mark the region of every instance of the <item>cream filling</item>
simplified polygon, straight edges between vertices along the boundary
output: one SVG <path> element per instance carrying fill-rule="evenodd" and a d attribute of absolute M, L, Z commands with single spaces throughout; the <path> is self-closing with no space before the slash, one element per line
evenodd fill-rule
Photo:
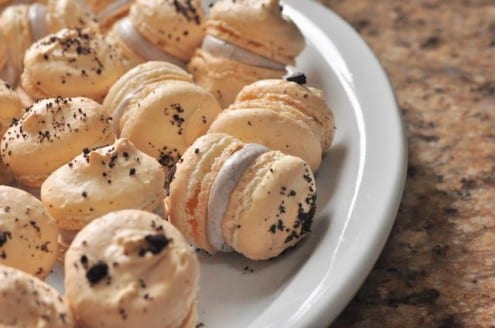
<path fill-rule="evenodd" d="M 171 63 L 181 67 L 185 66 L 184 62 L 166 53 L 157 47 L 139 34 L 134 27 L 130 20 L 126 18 L 122 20 L 118 24 L 118 31 L 119 35 L 123 42 L 137 54 L 146 60 L 151 61 L 155 60 L 158 61 L 163 61 Z"/>
<path fill-rule="evenodd" d="M 139 92 L 145 87 L 143 86 L 139 88 L 130 93 L 124 97 L 112 114 L 112 121 L 111 125 L 116 137 L 120 137 L 120 131 L 119 124 L 120 120 L 123 115 L 129 108 L 129 103 L 136 95 Z"/>
<path fill-rule="evenodd" d="M 248 65 L 277 70 L 285 70 L 285 65 L 237 46 L 233 44 L 210 35 L 208 35 L 204 38 L 201 49 L 216 57 L 219 57 L 241 62 Z"/>
<path fill-rule="evenodd" d="M 226 252 L 233 250 L 227 244 L 222 232 L 222 225 L 223 219 L 226 213 L 230 197 L 233 191 L 239 182 L 243 174 L 258 156 L 270 150 L 264 146 L 257 144 L 246 144 L 243 148 L 231 155 L 224 163 L 220 169 L 213 183 L 209 194 L 207 216 L 207 236 L 208 240 L 213 247 L 219 251 Z"/>
<path fill-rule="evenodd" d="M 98 15 L 98 19 L 101 21 L 105 20 L 120 12 L 122 8 L 132 3 L 134 1 L 132 0 L 116 0 L 104 8 Z"/>
<path fill-rule="evenodd" d="M 47 25 L 46 18 L 47 13 L 46 6 L 36 3 L 28 7 L 28 17 L 30 24 L 30 29 L 33 43 L 40 39 L 49 34 Z"/>

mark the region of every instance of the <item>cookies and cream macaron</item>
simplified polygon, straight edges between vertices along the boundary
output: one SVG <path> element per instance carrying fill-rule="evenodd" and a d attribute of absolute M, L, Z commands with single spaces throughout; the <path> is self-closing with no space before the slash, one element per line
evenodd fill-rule
<path fill-rule="evenodd" d="M 163 214 L 163 205 L 165 176 L 161 165 L 153 158 L 138 150 L 132 143 L 125 139 L 119 139 L 113 144 L 92 150 L 88 149 L 52 173 L 41 186 L 41 199 L 47 210 L 56 220 L 61 230 L 60 245 L 67 246 L 78 231 L 94 219 L 109 212 L 124 209 L 138 209 Z"/>
<path fill-rule="evenodd" d="M 164 200 L 170 221 L 183 233 L 187 240 L 195 246 L 213 254 L 217 252 L 234 250 L 253 260 L 264 260 L 277 256 L 286 249 L 294 245 L 310 231 L 316 205 L 316 189 L 314 177 L 308 164 L 300 158 L 273 151 L 259 144 L 246 144 L 228 135 L 219 133 L 210 133 L 198 139 L 186 152 L 177 164 L 169 186 L 169 196 Z"/>
<path fill-rule="evenodd" d="M 130 8 L 129 16 L 114 24 L 112 29 L 107 38 L 109 42 L 119 49 L 128 69 L 142 62 L 153 60 L 157 60 L 169 62 L 179 66 L 185 67 L 187 61 L 193 56 L 194 52 L 200 45 L 204 35 L 204 13 L 200 0 L 179 0 L 173 1 L 151 0 L 136 0 Z"/>
<path fill-rule="evenodd" d="M 62 328 L 71 328 L 75 327 L 75 320 L 71 310 L 64 297 L 60 294 L 48 284 L 34 277 L 19 270 L 9 267 L 0 264 L 0 327 L 39 327 Z"/>
<path fill-rule="evenodd" d="M 56 260 L 58 245 L 57 247 L 58 228 L 56 222 L 46 211 L 40 201 L 30 194 L 25 191 L 16 188 L 0 185 L 0 264 L 14 267 L 42 279 L 46 277 L 50 272 Z"/>
<path fill-rule="evenodd" d="M 237 97 L 235 102 L 220 114 L 210 127 L 210 132 L 221 132 L 229 134 L 238 138 L 245 142 L 253 142 L 262 144 L 272 149 L 279 150 L 288 154 L 300 157 L 308 163 L 313 171 L 317 170 L 321 162 L 323 154 L 329 150 L 334 134 L 334 125 L 333 116 L 324 98 L 321 90 L 304 85 L 305 79 L 304 75 L 298 75 L 291 78 L 301 83 L 281 79 L 263 80 L 244 87 Z"/>
<path fill-rule="evenodd" d="M 34 99 L 62 96 L 67 97 L 83 96 L 98 101 L 102 101 L 109 89 L 124 72 L 122 61 L 114 50 L 103 38 L 99 33 L 89 29 L 63 29 L 58 32 L 47 36 L 34 43 L 26 52 L 24 59 L 25 68 L 21 77 L 22 88 Z"/>
<path fill-rule="evenodd" d="M 26 51 L 31 44 L 51 33 L 54 33 L 63 28 L 89 28 L 96 29 L 97 25 L 89 10 L 80 1 L 66 0 L 48 0 L 46 4 L 35 3 L 30 5 L 17 5 L 8 7 L 0 16 L 0 29 L 5 34 L 6 42 L 9 45 L 5 51 L 4 55 L 7 59 L 6 63 L 0 71 L 0 78 L 5 80 L 14 87 L 18 85 L 20 76 L 23 69 L 23 58 Z"/>
<path fill-rule="evenodd" d="M 65 260 L 65 290 L 67 299 L 81 327 L 139 327 L 144 323 L 146 327 L 195 327 L 196 307 L 196 296 L 198 288 L 199 264 L 195 253 L 177 229 L 157 215 L 139 210 L 123 210 L 110 213 L 95 220 L 78 233 L 67 252 Z"/>
<path fill-rule="evenodd" d="M 170 64 L 163 65 L 156 63 L 143 68 L 144 74 L 138 77 L 139 70 L 133 71 L 128 79 L 124 76 L 112 89 L 111 93 L 112 97 L 106 97 L 104 104 L 104 110 L 112 112 L 114 130 L 117 136 L 127 138 L 131 141 L 141 150 L 157 159 L 164 167 L 166 171 L 178 160 L 183 152 L 200 136 L 206 133 L 212 122 L 221 111 L 221 107 L 214 96 L 205 89 L 191 82 L 190 77 L 186 72 Z M 153 72 L 153 68 L 161 65 L 162 69 Z M 157 82 L 149 83 L 156 78 Z M 137 89 L 137 83 L 141 83 Z"/>
<path fill-rule="evenodd" d="M 234 101 L 236 95 L 242 87 L 260 79 L 279 78 L 286 74 L 286 66 L 294 64 L 296 58 L 305 46 L 305 41 L 303 36 L 295 23 L 283 14 L 282 7 L 278 0 L 219 0 L 211 7 L 206 25 L 206 34 L 201 47 L 190 61 L 188 68 L 193 75 L 197 83 L 207 88 L 216 95 L 222 106 L 226 107 Z"/>
<path fill-rule="evenodd" d="M 114 142 L 114 137 L 110 123 L 110 118 L 103 113 L 101 105 L 90 99 L 81 97 L 73 98 L 59 98 L 42 99 L 33 104 L 20 119 L 16 121 L 8 128 L 1 141 L 0 153 L 3 161 L 14 174 L 18 182 L 29 187 L 39 187 L 46 178 L 55 170 L 71 160 L 84 149 L 106 145 Z"/>

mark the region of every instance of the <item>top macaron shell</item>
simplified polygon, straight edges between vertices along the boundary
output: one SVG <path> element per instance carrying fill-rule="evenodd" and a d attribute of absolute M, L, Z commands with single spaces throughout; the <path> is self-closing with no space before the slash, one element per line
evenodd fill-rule
<path fill-rule="evenodd" d="M 199 263 L 194 252 L 177 229 L 168 222 L 154 214 L 137 210 L 124 210 L 110 213 L 93 221 L 78 234 L 67 251 L 65 273 L 65 287 L 67 298 L 78 318 L 80 326 L 89 327 L 138 327 L 144 325 L 148 327 L 183 327 L 195 305 L 199 273 Z"/>
<path fill-rule="evenodd" d="M 163 187 L 165 180 L 165 176 L 159 163 L 153 158 L 140 151 L 126 139 L 119 139 L 112 145 L 92 150 L 86 150 L 67 164 L 59 168 L 48 177 L 41 187 L 41 199 L 47 208 L 48 212 L 56 219 L 61 229 L 74 231 L 80 229 L 97 217 L 110 212 L 123 209 L 140 209 L 152 212 L 157 210 L 160 206 L 165 193 Z"/>
<path fill-rule="evenodd" d="M 65 97 L 84 96 L 101 102 L 112 85 L 124 72 L 123 64 L 112 47 L 104 41 L 102 36 L 92 30 L 77 30 L 63 29 L 57 33 L 48 36 L 35 43 L 28 49 L 24 58 L 25 69 L 21 77 L 22 87 L 32 98 L 41 98 L 61 96 Z"/>
<path fill-rule="evenodd" d="M 57 242 L 58 228 L 56 222 L 46 211 L 40 201 L 30 194 L 22 190 L 16 188 L 5 186 L 0 186 L 0 264 L 11 266 L 42 279 L 48 276 L 55 262 L 57 254 Z"/>
<path fill-rule="evenodd" d="M 148 0 L 136 0 L 132 6 L 129 13 L 129 17 L 136 30 L 149 41 L 160 48 L 165 52 L 181 60 L 186 61 L 192 57 L 195 51 L 200 45 L 205 33 L 204 20 L 205 15 L 199 0 L 180 0 L 176 1 Z"/>
<path fill-rule="evenodd" d="M 304 38 L 297 26 L 287 17 L 282 14 L 282 8 L 278 0 L 239 0 L 235 1 L 227 0 L 219 0 L 214 4 L 209 13 L 209 17 L 207 23 L 207 33 L 238 46 L 249 50 L 255 53 L 285 64 L 294 64 L 295 58 L 303 49 L 305 45 Z"/>
<path fill-rule="evenodd" d="M 65 300 L 59 293 L 46 283 L 36 278 L 16 269 L 0 265 L 0 327 L 39 327 L 62 328 L 71 328 L 75 327 L 75 322 L 74 317 L 69 306 Z"/>
<path fill-rule="evenodd" d="M 37 102 L 30 107 L 20 119 L 12 124 L 2 138 L 0 152 L 3 160 L 12 170 L 19 182 L 27 186 L 38 187 L 54 170 L 68 162 L 85 148 L 101 146 L 113 142 L 114 138 L 109 121 L 111 120 L 103 113 L 99 104 L 90 99 L 78 97 L 76 98 L 58 98 L 44 99 Z"/>

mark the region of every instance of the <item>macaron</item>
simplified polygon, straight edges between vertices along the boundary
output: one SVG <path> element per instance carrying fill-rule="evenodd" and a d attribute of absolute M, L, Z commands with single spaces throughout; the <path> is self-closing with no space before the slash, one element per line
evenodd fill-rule
<path fill-rule="evenodd" d="M 195 327 L 196 307 L 196 296 L 198 288 L 199 264 L 195 253 L 177 229 L 155 214 L 138 210 L 123 210 L 110 213 L 95 220 L 80 231 L 67 251 L 65 262 L 65 289 L 67 299 L 78 321 L 77 324 L 83 327 L 139 327 L 144 323 L 146 327 Z"/>
<path fill-rule="evenodd" d="M 14 268 L 8 267 L 0 264 L 0 326 L 5 327 L 41 327 L 64 328 L 71 328 L 75 327 L 75 321 L 72 312 L 63 296 L 46 283 L 32 276 Z"/>
<path fill-rule="evenodd" d="M 0 185 L 0 264 L 13 267 L 28 273 L 42 279 L 46 277 L 50 272 L 56 260 L 57 254 L 57 244 L 58 228 L 56 222 L 45 210 L 42 203 L 32 195 L 22 190 L 8 186 Z"/>
<path fill-rule="evenodd" d="M 138 150 L 132 143 L 125 139 L 118 139 L 114 144 L 92 150 L 86 149 L 71 161 L 54 171 L 46 180 L 41 187 L 41 199 L 47 210 L 56 220 L 61 230 L 61 245 L 68 245 L 77 232 L 97 217 L 113 211 L 124 209 L 138 209 L 163 214 L 163 205 L 165 176 L 160 164 L 153 158 Z"/>
<path fill-rule="evenodd" d="M 124 72 L 123 63 L 115 51 L 104 39 L 102 35 L 90 29 L 63 29 L 58 32 L 47 36 L 34 43 L 26 52 L 24 59 L 25 68 L 21 76 L 21 84 L 23 89 L 34 99 L 46 98 L 59 96 L 68 97 L 84 96 L 97 101 L 102 101 L 109 89 Z"/>
<path fill-rule="evenodd" d="M 1 141 L 0 153 L 3 161 L 13 173 L 20 184 L 30 187 L 40 187 L 43 181 L 54 171 L 61 166 L 70 161 L 84 149 L 106 145 L 112 143 L 114 139 L 109 117 L 105 115 L 101 109 L 101 105 L 90 99 L 81 97 L 71 98 L 59 98 L 42 99 L 33 104 L 20 119 L 16 121 L 8 128 Z"/>
<path fill-rule="evenodd" d="M 213 95 L 205 89 L 191 82 L 190 77 L 186 72 L 169 64 L 147 64 L 128 73 L 114 86 L 104 102 L 105 112 L 112 112 L 114 130 L 117 136 L 127 138 L 135 144 L 140 150 L 157 159 L 163 166 L 166 172 L 178 160 L 183 152 L 200 136 L 206 133 L 212 122 L 221 111 L 221 107 Z M 153 69 L 159 65 L 162 69 Z M 145 73 L 139 75 L 140 70 Z"/>
<path fill-rule="evenodd" d="M 286 74 L 286 65 L 295 65 L 295 59 L 303 49 L 305 45 L 304 37 L 295 23 L 283 14 L 283 9 L 278 0 L 219 0 L 211 7 L 206 24 L 206 35 L 200 47 L 188 65 L 188 69 L 194 76 L 196 82 L 207 88 L 216 95 L 222 106 L 226 107 L 233 102 L 238 92 L 246 85 L 261 79 L 279 78 Z"/>
<path fill-rule="evenodd" d="M 130 8 L 129 16 L 116 23 L 107 37 L 107 41 L 119 49 L 128 69 L 142 62 L 153 60 L 167 61 L 176 65 L 185 67 L 187 61 L 193 56 L 194 52 L 200 45 L 204 35 L 204 13 L 200 0 L 179 0 L 175 1 L 143 0 L 136 0 Z"/>
<path fill-rule="evenodd" d="M 44 4 L 36 3 L 29 5 L 16 5 L 7 7 L 0 17 L 0 30 L 2 30 L 5 36 L 5 41 L 9 46 L 4 51 L 3 56 L 6 57 L 6 62 L 0 72 L 0 78 L 5 80 L 14 87 L 17 87 L 21 73 L 23 69 L 23 59 L 26 51 L 32 43 L 51 33 L 54 33 L 63 28 L 97 28 L 94 18 L 86 7 L 80 1 L 64 0 L 49 0 Z"/>
<path fill-rule="evenodd" d="M 317 170 L 321 163 L 323 154 L 329 150 L 335 130 L 333 116 L 325 100 L 321 90 L 291 81 L 280 79 L 270 79 L 256 82 L 243 88 L 232 105 L 221 113 L 212 124 L 209 131 L 227 133 L 246 142 L 260 143 L 272 149 L 281 151 L 291 155 L 300 157 L 308 163 L 313 171 Z M 301 83 L 305 81 L 304 74 L 291 77 Z"/>
<path fill-rule="evenodd" d="M 253 260 L 265 260 L 276 256 L 295 244 L 310 232 L 316 205 L 316 189 L 314 177 L 308 164 L 299 158 L 271 150 L 259 144 L 246 144 L 231 136 L 219 133 L 210 133 L 198 139 L 184 154 L 181 160 L 176 164 L 175 173 L 170 175 L 169 193 L 165 203 L 169 219 L 184 235 L 191 244 L 212 254 L 219 252 L 234 250 Z"/>

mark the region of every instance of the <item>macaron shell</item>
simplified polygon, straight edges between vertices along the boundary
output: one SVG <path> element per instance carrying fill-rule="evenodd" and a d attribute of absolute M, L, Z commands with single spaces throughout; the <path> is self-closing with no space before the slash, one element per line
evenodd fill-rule
<path fill-rule="evenodd" d="M 75 327 L 75 321 L 71 311 L 65 299 L 56 291 L 52 287 L 40 280 L 16 269 L 0 265 L 0 326 L 5 327 L 40 327 L 63 328 L 70 328 Z"/>
<path fill-rule="evenodd" d="M 178 160 L 180 156 L 197 138 L 206 133 L 210 125 L 220 112 L 221 108 L 213 95 L 201 87 L 187 81 L 167 80 L 145 86 L 129 103 L 127 111 L 123 113 L 119 123 L 120 136 L 125 137 L 132 141 L 138 148 L 157 159 L 165 168 L 169 168 Z"/>
<path fill-rule="evenodd" d="M 0 79 L 0 137 L 4 135 L 6 131 L 11 124 L 13 119 L 17 119 L 21 117 L 24 112 L 20 99 L 16 92 L 7 84 Z"/>
<path fill-rule="evenodd" d="M 54 170 L 68 162 L 82 151 L 82 149 L 106 145 L 113 142 L 114 137 L 110 127 L 109 118 L 101 112 L 101 105 L 90 99 L 80 97 L 76 98 L 65 98 L 45 99 L 36 103 L 15 123 L 10 127 L 2 138 L 0 152 L 3 160 L 10 168 L 20 183 L 30 187 L 39 187 L 42 183 Z"/>
<path fill-rule="evenodd" d="M 199 0 L 160 1 L 156 0 L 151 1 L 147 0 L 136 0 L 131 7 L 129 14 L 129 18 L 138 32 L 149 41 L 160 48 L 165 52 L 175 57 L 184 61 L 188 60 L 193 56 L 194 52 L 200 45 L 205 33 L 204 22 L 204 12 Z"/>
<path fill-rule="evenodd" d="M 103 109 L 110 117 L 126 97 L 127 96 L 132 94 L 137 90 L 148 84 L 161 81 L 170 80 L 178 80 L 192 82 L 192 76 L 180 67 L 166 62 L 156 61 L 150 61 L 134 67 L 121 76 L 110 89 L 103 103 Z"/>
<path fill-rule="evenodd" d="M 269 152 L 259 156 L 244 174 L 230 198 L 228 209 L 223 224 L 223 232 L 226 240 L 236 251 L 253 260 L 265 260 L 276 256 L 289 247 L 294 245 L 310 231 L 311 221 L 315 211 L 316 189 L 313 175 L 308 165 L 302 160 L 293 156 L 285 155 L 280 152 Z"/>
<path fill-rule="evenodd" d="M 116 52 L 100 35 L 88 29 L 82 30 L 74 30 L 64 29 L 56 33 L 41 39 L 32 45 L 26 52 L 24 59 L 25 70 L 21 76 L 22 87 L 30 96 L 36 99 L 60 96 L 65 97 L 84 96 L 101 102 L 110 88 L 124 72 L 123 64 Z"/>
<path fill-rule="evenodd" d="M 0 76 L 0 78 L 5 80 L 14 87 L 16 87 L 19 81 L 20 76 L 23 69 L 23 57 L 26 51 L 32 43 L 32 38 L 27 14 L 29 6 L 27 5 L 8 6 L 0 16 L 0 30 L 5 34 L 5 41 L 9 46 L 7 49 L 7 61 L 14 73 L 14 76 L 9 80 L 4 76 Z"/>
<path fill-rule="evenodd" d="M 163 188 L 165 177 L 161 166 L 155 159 L 138 150 L 132 143 L 125 139 L 118 139 L 115 144 L 94 150 L 86 154 L 81 154 L 67 164 L 59 168 L 48 177 L 41 187 L 41 199 L 49 212 L 57 221 L 61 229 L 68 230 L 79 230 L 96 218 L 109 212 L 124 209 L 139 209 L 154 212 L 161 206 L 165 193 Z"/>
<path fill-rule="evenodd" d="M 227 0 L 219 0 L 214 4 L 209 13 L 209 18 L 207 22 L 207 33 L 251 51 L 255 53 L 288 65 L 293 65 L 295 62 L 295 58 L 303 49 L 305 45 L 304 38 L 297 26 L 288 18 L 283 15 L 279 0 L 239 0 L 235 1 Z"/>
<path fill-rule="evenodd" d="M 89 28 L 95 30 L 99 29 L 95 17 L 86 6 L 83 1 L 65 0 L 47 0 L 47 22 L 48 28 L 51 33 L 55 33 L 64 28 L 78 29 Z"/>
<path fill-rule="evenodd" d="M 233 103 L 237 95 L 243 87 L 256 81 L 264 79 L 281 78 L 287 71 L 275 70 L 252 66 L 220 57 L 215 57 L 200 49 L 198 49 L 188 65 L 188 69 L 194 76 L 195 82 L 209 90 L 217 99 L 222 107 L 224 108 Z"/>
<path fill-rule="evenodd" d="M 316 171 L 321 162 L 322 151 L 320 140 L 311 128 L 302 120 L 297 120 L 292 113 L 285 111 L 277 111 L 265 108 L 243 108 L 241 109 L 230 109 L 224 110 L 210 126 L 209 132 L 219 132 L 229 134 L 247 143 L 258 143 L 266 146 L 271 149 L 276 150 L 299 157 L 306 161 L 310 166 L 313 171 Z"/>
<path fill-rule="evenodd" d="M 224 134 L 212 133 L 198 138 L 193 145 L 187 149 L 182 158 L 176 165 L 176 170 L 169 188 L 170 192 L 165 200 L 165 204 L 171 223 L 179 229 L 191 244 L 205 250 L 211 254 L 215 253 L 216 249 L 209 243 L 206 230 L 207 208 L 210 189 L 217 174 L 225 160 L 233 153 L 242 147 L 242 142 L 230 136 Z"/>
<path fill-rule="evenodd" d="M 111 28 L 108 32 L 105 37 L 105 41 L 113 47 L 116 51 L 121 59 L 124 67 L 124 71 L 126 72 L 138 65 L 142 64 L 146 62 L 146 60 L 138 54 L 130 47 L 124 42 L 120 36 L 119 29 L 119 22 L 116 22 Z"/>
<path fill-rule="evenodd" d="M 335 130 L 334 124 L 333 115 L 326 102 L 322 91 L 318 89 L 310 87 L 282 79 L 272 79 L 270 80 L 261 80 L 247 86 L 242 89 L 231 108 L 270 108 L 274 110 L 281 108 L 300 112 L 304 117 L 305 121 L 320 138 L 323 151 L 324 153 L 330 148 Z"/>
<path fill-rule="evenodd" d="M 68 301 L 77 317 L 81 326 L 130 327 L 138 327 L 145 323 L 146 327 L 179 327 L 188 317 L 195 302 L 199 275 L 199 263 L 194 252 L 176 228 L 156 215 L 138 210 L 124 210 L 110 213 L 92 222 L 77 235 L 67 252 L 65 271 L 65 288 Z M 149 245 L 146 239 L 150 236 L 163 236 L 168 242 L 161 248 L 148 250 Z M 98 265 L 106 265 L 108 273 L 97 280 L 89 281 L 89 271 Z"/>
<path fill-rule="evenodd" d="M 41 202 L 33 196 L 22 190 L 6 186 L 0 186 L 0 264 L 14 267 L 42 279 L 46 277 L 50 272 L 56 260 L 57 254 L 57 244 L 58 228 L 55 221 L 45 210 Z"/>

